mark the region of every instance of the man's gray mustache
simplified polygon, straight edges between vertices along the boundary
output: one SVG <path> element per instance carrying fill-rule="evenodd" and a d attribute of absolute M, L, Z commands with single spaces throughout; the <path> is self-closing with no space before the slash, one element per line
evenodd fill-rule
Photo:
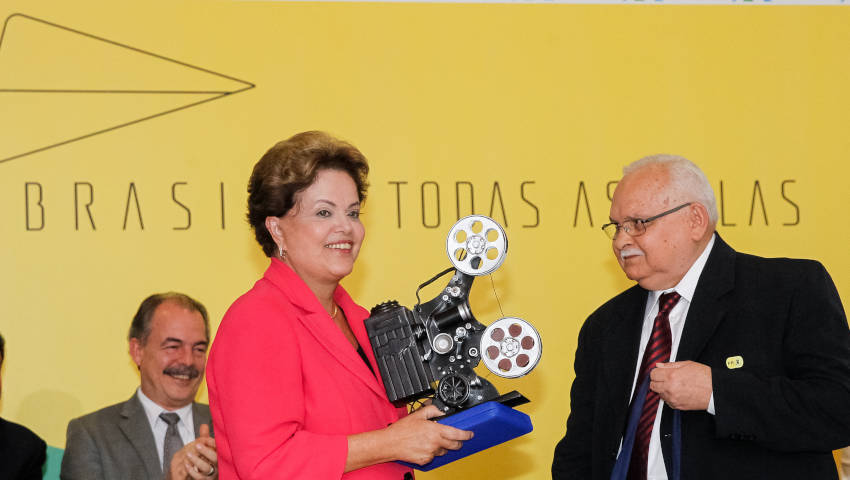
<path fill-rule="evenodd" d="M 638 255 L 643 256 L 644 254 L 641 249 L 633 248 L 630 248 L 620 251 L 619 255 L 620 259 L 624 261 L 627 256 L 631 256 Z"/>
<path fill-rule="evenodd" d="M 170 376 L 187 376 L 191 379 L 194 379 L 200 376 L 200 371 L 196 367 L 189 365 L 179 365 L 175 366 L 169 367 L 163 370 L 163 373 Z"/>

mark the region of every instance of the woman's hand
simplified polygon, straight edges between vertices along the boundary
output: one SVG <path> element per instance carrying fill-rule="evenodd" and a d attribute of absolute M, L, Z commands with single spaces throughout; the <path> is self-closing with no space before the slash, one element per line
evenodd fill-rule
<path fill-rule="evenodd" d="M 461 430 L 456 428 L 438 423 L 429 419 L 444 415 L 439 409 L 431 404 L 419 409 L 389 426 L 385 429 L 394 447 L 396 459 L 420 465 L 428 463 L 436 456 L 444 455 L 448 450 L 457 450 L 462 447 L 463 441 L 473 438 L 473 432 Z"/>
<path fill-rule="evenodd" d="M 429 462 L 436 456 L 443 455 L 449 450 L 456 450 L 461 448 L 463 441 L 473 438 L 473 432 L 461 430 L 450 426 L 440 424 L 429 419 L 444 415 L 436 406 L 428 405 L 417 410 L 383 429 L 348 436 L 349 451 L 345 471 L 350 471 L 379 463 L 398 460 L 423 465 Z"/>

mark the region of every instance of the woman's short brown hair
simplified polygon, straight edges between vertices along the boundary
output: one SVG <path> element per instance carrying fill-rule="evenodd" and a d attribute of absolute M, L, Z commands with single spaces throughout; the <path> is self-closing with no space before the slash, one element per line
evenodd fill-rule
<path fill-rule="evenodd" d="M 280 217 L 289 212 L 296 202 L 296 194 L 313 184 L 319 171 L 329 169 L 338 170 L 348 173 L 356 185 L 360 202 L 364 202 L 368 186 L 367 179 L 369 169 L 366 157 L 355 147 L 322 131 L 309 131 L 297 134 L 286 140 L 279 142 L 266 152 L 254 167 L 248 186 L 248 211 L 247 218 L 264 253 L 269 257 L 274 255 L 277 247 L 265 225 L 265 219 L 270 216 Z"/>

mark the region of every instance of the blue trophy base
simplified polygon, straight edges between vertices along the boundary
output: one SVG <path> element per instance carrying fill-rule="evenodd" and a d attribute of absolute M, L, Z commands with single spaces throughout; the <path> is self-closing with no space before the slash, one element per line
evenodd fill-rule
<path fill-rule="evenodd" d="M 446 454 L 436 457 L 430 462 L 424 465 L 418 465 L 405 462 L 397 462 L 420 471 L 428 471 L 531 432 L 533 427 L 529 416 L 523 413 L 496 401 L 490 401 L 438 420 L 439 423 L 474 432 L 474 437 L 463 443 L 463 447 L 459 450 L 449 450 Z"/>

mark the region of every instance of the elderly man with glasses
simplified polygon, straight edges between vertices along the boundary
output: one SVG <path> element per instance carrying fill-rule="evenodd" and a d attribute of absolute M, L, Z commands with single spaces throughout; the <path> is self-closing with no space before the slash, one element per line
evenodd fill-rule
<path fill-rule="evenodd" d="M 552 471 L 554 479 L 762 479 L 837 479 L 837 472 L 831 451 L 850 444 L 850 330 L 836 289 L 824 266 L 811 260 L 768 259 L 736 252 L 716 234 L 717 207 L 711 186 L 700 168 L 682 157 L 659 155 L 640 160 L 626 167 L 612 199 L 609 223 L 601 227 L 612 241 L 613 252 L 624 273 L 638 284 L 605 303 L 586 320 L 579 335 L 566 436 L 556 446 Z"/>

